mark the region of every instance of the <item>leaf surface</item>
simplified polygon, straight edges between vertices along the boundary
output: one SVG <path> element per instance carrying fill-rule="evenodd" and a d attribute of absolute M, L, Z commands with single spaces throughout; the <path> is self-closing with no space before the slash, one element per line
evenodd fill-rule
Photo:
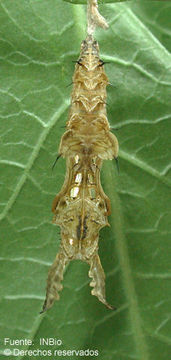
<path fill-rule="evenodd" d="M 71 262 L 66 271 L 60 300 L 45 315 L 39 315 L 44 299 L 47 273 L 59 247 L 60 229 L 52 225 L 51 202 L 63 184 L 65 173 L 65 161 L 60 158 L 52 174 L 51 167 L 55 159 L 68 114 L 71 78 L 74 70 L 73 61 L 79 57 L 80 43 L 86 35 L 86 20 L 85 5 L 78 6 L 59 0 L 19 0 L 1 0 L 0 5 L 0 115 L 1 137 L 0 147 L 1 197 L 1 258 L 1 359 L 7 359 L 3 354 L 4 337 L 23 339 L 28 338 L 35 342 L 29 349 L 53 350 L 58 349 L 86 349 L 99 350 L 98 360 L 126 360 L 130 359 L 149 360 L 169 360 L 170 313 L 169 300 L 170 293 L 169 250 L 170 226 L 170 94 L 170 26 L 171 4 L 167 2 L 136 3 L 128 2 L 100 6 L 101 12 L 107 19 L 110 25 L 107 31 L 100 29 L 96 31 L 96 38 L 99 42 L 101 57 L 106 63 L 105 68 L 112 86 L 108 88 L 108 116 L 111 126 L 119 141 L 120 147 L 119 160 L 121 169 L 118 176 L 114 162 L 105 162 L 102 171 L 102 184 L 112 203 L 112 214 L 109 219 L 111 227 L 102 230 L 100 234 L 100 256 L 106 274 L 107 300 L 118 308 L 116 312 L 109 311 L 90 294 L 87 265 L 79 261 Z M 41 337 L 47 338 L 52 337 L 63 340 L 61 346 L 40 346 Z M 31 356 L 19 354 L 17 358 L 29 360 Z M 17 348 L 28 350 L 29 345 Z M 39 358 L 55 358 L 47 355 Z M 79 358 L 73 354 L 72 359 Z"/>

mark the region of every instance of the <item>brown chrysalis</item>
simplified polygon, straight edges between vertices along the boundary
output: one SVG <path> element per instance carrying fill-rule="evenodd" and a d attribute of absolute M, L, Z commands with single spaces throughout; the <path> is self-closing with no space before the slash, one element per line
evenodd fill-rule
<path fill-rule="evenodd" d="M 104 70 L 104 63 L 99 57 L 99 49 L 97 41 L 94 40 L 92 35 L 88 35 L 81 45 L 81 52 L 80 57 L 76 64 L 73 79 L 73 88 L 71 96 L 71 105 L 67 125 L 67 129 L 61 139 L 59 150 L 59 154 L 66 159 L 66 174 L 65 181 L 61 190 L 55 198 L 53 202 L 52 210 L 54 214 L 53 223 L 61 227 L 61 242 L 60 249 L 52 266 L 48 274 L 46 298 L 43 307 L 43 313 L 53 305 L 54 301 L 59 299 L 59 292 L 63 287 L 61 283 L 65 267 L 68 262 L 75 259 L 79 259 L 87 262 L 90 266 L 89 275 L 92 279 L 90 284 L 93 288 L 91 292 L 95 296 L 110 309 L 112 309 L 111 305 L 107 303 L 105 293 L 105 275 L 98 254 L 98 246 L 99 230 L 108 224 L 107 218 L 110 213 L 110 201 L 103 191 L 100 181 L 100 171 L 103 160 L 117 158 L 118 154 L 118 142 L 114 134 L 111 133 L 107 118 L 106 107 L 106 87 L 109 82 Z"/>

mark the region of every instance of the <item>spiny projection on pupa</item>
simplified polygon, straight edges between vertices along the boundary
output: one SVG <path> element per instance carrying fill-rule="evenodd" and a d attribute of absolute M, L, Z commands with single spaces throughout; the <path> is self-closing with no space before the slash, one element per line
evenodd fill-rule
<path fill-rule="evenodd" d="M 106 106 L 106 88 L 109 83 L 108 79 L 104 70 L 104 63 L 99 57 L 99 46 L 93 35 L 96 26 L 108 27 L 105 20 L 98 12 L 97 4 L 97 0 L 90 0 L 88 4 L 88 18 L 87 37 L 81 44 L 81 50 L 79 58 L 76 63 L 73 78 L 73 87 L 71 95 L 71 102 L 66 130 L 61 139 L 59 147 L 59 155 L 66 159 L 66 171 L 65 180 L 61 190 L 56 196 L 52 205 L 52 210 L 54 214 L 53 223 L 61 227 L 61 242 L 59 251 L 52 266 L 49 271 L 48 275 L 46 297 L 43 307 L 42 313 L 51 307 L 55 300 L 59 300 L 59 293 L 63 287 L 62 283 L 64 271 L 67 264 L 72 260 L 79 259 L 88 263 L 90 267 L 88 275 L 91 279 L 90 286 L 92 287 L 91 294 L 96 296 L 109 310 L 114 308 L 107 302 L 105 292 L 105 276 L 98 253 L 99 230 L 108 225 L 108 217 L 111 212 L 109 199 L 103 191 L 100 181 L 100 171 L 103 160 L 108 160 L 117 159 L 118 153 L 118 142 L 116 136 L 111 132 L 107 117 Z"/>

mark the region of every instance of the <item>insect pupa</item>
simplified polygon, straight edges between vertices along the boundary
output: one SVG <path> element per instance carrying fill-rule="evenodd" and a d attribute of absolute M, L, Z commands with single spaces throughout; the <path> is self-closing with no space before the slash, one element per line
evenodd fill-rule
<path fill-rule="evenodd" d="M 53 223 L 61 227 L 61 242 L 59 251 L 54 262 L 49 271 L 47 283 L 46 299 L 44 303 L 42 313 L 52 306 L 55 300 L 59 300 L 59 293 L 63 287 L 61 284 L 66 264 L 72 260 L 79 259 L 88 263 L 90 267 L 88 275 L 91 279 L 90 286 L 92 287 L 91 294 L 96 296 L 109 310 L 114 308 L 106 301 L 105 288 L 105 276 L 98 253 L 99 230 L 108 225 L 108 217 L 111 211 L 110 206 L 110 200 L 104 192 L 100 182 L 100 171 L 103 160 L 109 160 L 116 159 L 118 155 L 118 142 L 116 136 L 111 132 L 107 117 L 106 106 L 106 88 L 109 82 L 104 70 L 104 65 L 102 61 L 99 57 L 99 47 L 91 32 L 88 31 L 88 35 L 81 45 L 80 57 L 76 63 L 73 78 L 73 87 L 71 95 L 71 103 L 66 130 L 61 139 L 58 154 L 66 159 L 66 174 L 64 183 L 61 190 L 54 199 L 52 206 L 52 210 L 54 214 Z"/>

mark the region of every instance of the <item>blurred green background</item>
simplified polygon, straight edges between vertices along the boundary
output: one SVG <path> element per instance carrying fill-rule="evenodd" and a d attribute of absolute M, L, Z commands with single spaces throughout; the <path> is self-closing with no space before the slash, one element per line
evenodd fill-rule
<path fill-rule="evenodd" d="M 33 339 L 34 345 L 29 349 L 77 349 L 97 349 L 99 353 L 98 360 L 168 360 L 170 340 L 170 309 L 169 304 L 171 275 L 169 269 L 170 213 L 170 90 L 170 33 L 171 3 L 166 1 L 134 1 L 98 6 L 109 23 L 109 30 L 98 29 L 95 34 L 100 46 L 101 59 L 109 63 L 104 66 L 112 86 L 107 89 L 108 95 L 107 106 L 109 122 L 119 141 L 120 147 L 119 160 L 121 174 L 117 174 L 115 162 L 105 161 L 102 171 L 102 185 L 112 204 L 112 214 L 109 219 L 111 226 L 100 231 L 100 256 L 106 275 L 107 300 L 118 308 L 116 312 L 109 311 L 94 297 L 90 295 L 88 265 L 79 261 L 72 262 L 66 270 L 60 299 L 45 315 L 39 315 L 44 300 L 47 274 L 58 250 L 60 241 L 60 229 L 52 224 L 51 202 L 61 187 L 65 176 L 65 161 L 60 158 L 52 174 L 51 168 L 56 156 L 59 143 L 67 118 L 71 88 L 69 87 L 74 69 L 74 61 L 79 57 L 80 43 L 86 35 L 86 6 L 60 0 L 0 0 L 0 171 L 1 177 L 0 200 L 1 282 L 0 286 L 1 292 L 0 305 L 1 359 L 8 359 L 3 353 L 4 337 Z M 40 347 L 39 342 L 40 337 L 54 337 L 62 340 L 62 346 Z M 36 358 L 53 360 L 57 357 L 45 355 Z M 27 359 L 34 358 L 27 355 L 16 359 Z M 75 360 L 78 356 L 70 356 Z M 13 359 L 9 354 L 8 360 Z"/>

